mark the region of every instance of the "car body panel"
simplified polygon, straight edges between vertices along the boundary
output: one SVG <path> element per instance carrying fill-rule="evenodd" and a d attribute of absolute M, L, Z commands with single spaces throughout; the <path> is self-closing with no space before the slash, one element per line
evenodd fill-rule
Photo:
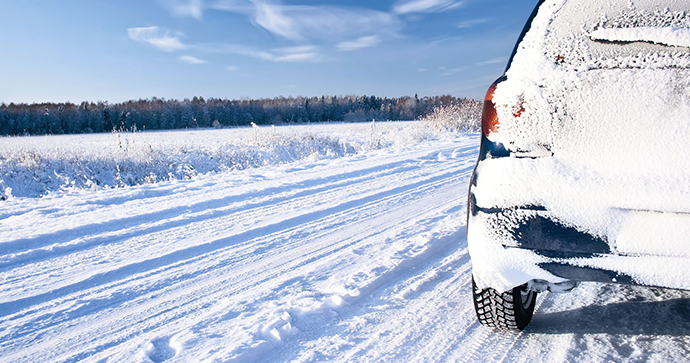
<path fill-rule="evenodd" d="M 633 27 L 643 25 L 676 26 L 678 21 L 690 27 L 690 4 L 682 1 L 639 1 L 633 6 L 627 1 L 546 0 L 540 2 L 517 45 L 506 72 L 498 81 L 493 99 L 499 120 L 497 129 L 482 137 L 479 159 L 473 175 L 468 198 L 468 240 L 475 281 L 480 288 L 490 287 L 503 292 L 534 280 L 557 284 L 568 280 L 618 282 L 683 289 L 690 289 L 690 156 L 690 72 L 690 49 L 636 42 L 631 44 L 600 41 L 589 36 L 594 28 L 617 26 Z"/>

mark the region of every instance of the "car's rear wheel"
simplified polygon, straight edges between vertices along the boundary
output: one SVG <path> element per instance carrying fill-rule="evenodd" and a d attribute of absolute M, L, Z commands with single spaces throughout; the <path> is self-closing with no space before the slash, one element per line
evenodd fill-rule
<path fill-rule="evenodd" d="M 516 287 L 509 291 L 501 293 L 492 288 L 484 289 L 479 289 L 476 285 L 473 278 L 472 283 L 473 299 L 476 313 L 479 321 L 484 325 L 494 328 L 512 330 L 523 330 L 531 320 L 534 312 L 536 302 L 537 292 L 527 290 L 525 286 Z"/>

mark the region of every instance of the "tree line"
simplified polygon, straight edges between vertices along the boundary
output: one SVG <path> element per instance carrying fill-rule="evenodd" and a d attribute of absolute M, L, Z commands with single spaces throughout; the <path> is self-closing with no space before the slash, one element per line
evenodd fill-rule
<path fill-rule="evenodd" d="M 155 98 L 134 100 L 120 103 L 96 102 L 68 103 L 0 104 L 0 135 L 76 134 L 98 132 L 175 129 L 236 126 L 248 125 L 252 123 L 260 125 L 272 124 L 276 125 L 332 121 L 357 122 L 376 120 L 412 120 L 419 119 L 429 114 L 438 106 L 465 103 L 467 99 L 451 96 L 417 97 L 382 98 L 373 96 L 290 97 L 233 100 L 197 97 L 180 101 Z"/>

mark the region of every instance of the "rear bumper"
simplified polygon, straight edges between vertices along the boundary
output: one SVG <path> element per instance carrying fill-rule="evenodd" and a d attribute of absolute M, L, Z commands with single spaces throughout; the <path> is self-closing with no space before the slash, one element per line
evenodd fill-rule
<path fill-rule="evenodd" d="M 479 159 L 471 180 L 468 198 L 468 247 L 472 259 L 474 280 L 481 289 L 489 287 L 503 291 L 535 280 L 555 284 L 574 281 L 614 282 L 690 290 L 690 178 L 664 178 L 660 175 L 620 175 L 559 159 L 549 152 L 529 153 L 510 152 L 500 144 L 492 142 L 482 135 Z"/>
<path fill-rule="evenodd" d="M 690 258 L 639 254 L 622 254 L 615 250 L 607 239 L 591 234 L 562 222 L 545 208 L 535 206 L 509 209 L 480 208 L 470 192 L 468 211 L 468 242 L 473 264 L 473 273 L 481 288 L 491 287 L 503 291 L 533 281 L 540 281 L 555 284 L 571 281 L 609 282 L 690 290 Z"/>

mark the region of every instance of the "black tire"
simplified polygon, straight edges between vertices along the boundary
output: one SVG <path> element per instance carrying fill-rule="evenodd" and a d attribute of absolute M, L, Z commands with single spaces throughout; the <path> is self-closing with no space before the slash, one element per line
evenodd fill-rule
<path fill-rule="evenodd" d="M 516 287 L 507 292 L 499 293 L 494 289 L 478 289 L 473 278 L 472 283 L 473 298 L 476 314 L 481 324 L 489 327 L 506 330 L 523 330 L 531 320 L 535 308 L 537 293 L 533 291 L 526 291 L 525 286 Z"/>

